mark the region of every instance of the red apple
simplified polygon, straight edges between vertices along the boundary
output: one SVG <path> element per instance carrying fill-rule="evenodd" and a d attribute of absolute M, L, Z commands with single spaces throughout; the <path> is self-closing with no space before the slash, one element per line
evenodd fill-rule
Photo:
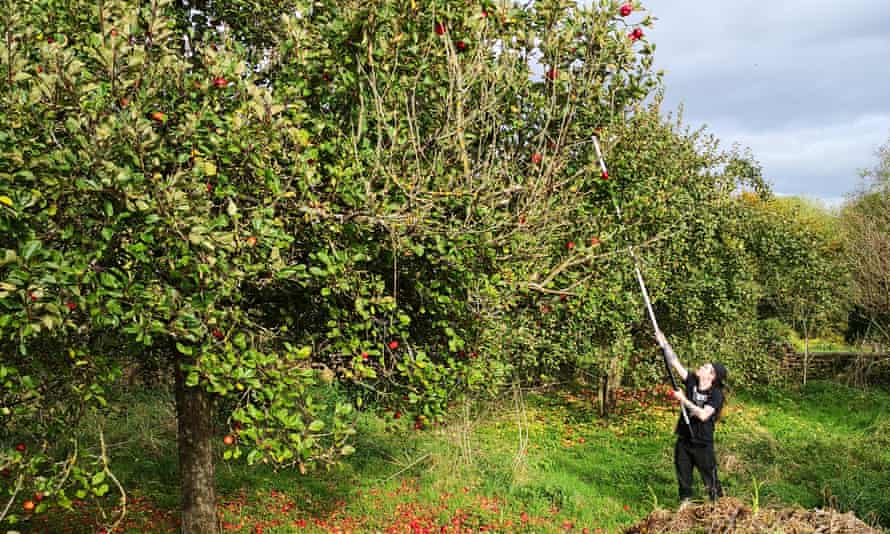
<path fill-rule="evenodd" d="M 642 29 L 638 28 L 635 28 L 628 36 L 631 41 L 635 41 L 643 37 L 644 34 Z"/>
<path fill-rule="evenodd" d="M 213 184 L 208 182 L 206 185 L 206 189 L 208 193 L 211 193 L 213 190 Z"/>
<path fill-rule="evenodd" d="M 213 79 L 213 85 L 218 88 L 223 88 L 227 86 L 228 85 L 228 81 L 223 77 L 217 77 Z"/>
<path fill-rule="evenodd" d="M 214 328 L 212 332 L 213 337 L 217 339 L 217 340 L 221 340 L 225 337 L 224 336 L 223 332 L 219 329 L 218 328 Z"/>
<path fill-rule="evenodd" d="M 396 350 L 399 346 L 399 342 L 396 340 L 392 340 L 388 345 L 389 349 L 394 350 Z"/>
<path fill-rule="evenodd" d="M 401 416 L 401 412 L 399 411 L 395 411 L 393 415 L 394 420 L 395 419 L 399 419 Z"/>
<path fill-rule="evenodd" d="M 624 505 L 623 506 L 624 511 L 628 511 L 630 510 L 630 506 L 626 504 Z"/>
<path fill-rule="evenodd" d="M 30 299 L 32 302 L 36 302 L 38 300 L 38 296 L 34 293 L 33 292 L 29 292 L 28 295 Z"/>
<path fill-rule="evenodd" d="M 553 67 L 547 71 L 546 76 L 550 81 L 555 80 L 558 76 L 558 71 L 556 67 Z"/>
<path fill-rule="evenodd" d="M 117 29 L 113 29 L 110 31 L 110 35 L 113 37 L 117 37 L 118 35 L 118 31 Z"/>
<path fill-rule="evenodd" d="M 76 309 L 77 305 L 76 303 L 72 301 L 68 301 L 66 304 L 66 307 L 70 310 L 68 311 L 73 311 Z"/>
<path fill-rule="evenodd" d="M 534 152 L 531 158 L 532 163 L 536 165 L 540 164 L 542 161 L 542 155 L 538 152 Z"/>
<path fill-rule="evenodd" d="M 362 360 L 368 360 L 369 358 L 369 354 L 366 352 L 362 352 L 361 355 Z"/>
<path fill-rule="evenodd" d="M 4 469 L 0 470 L 0 476 L 1 474 L 4 478 L 8 478 L 11 477 L 11 471 L 7 468 L 2 468 Z"/>
<path fill-rule="evenodd" d="M 467 46 L 465 42 L 461 40 L 460 40 L 455 43 L 457 49 L 461 52 L 465 50 Z"/>
<path fill-rule="evenodd" d="M 632 4 L 628 3 L 625 4 L 620 7 L 620 12 L 621 16 L 626 17 L 630 15 L 632 13 L 633 9 Z"/>
<path fill-rule="evenodd" d="M 41 502 L 44 498 L 44 494 L 41 492 L 36 492 L 34 495 L 34 500 L 38 502 Z"/>
<path fill-rule="evenodd" d="M 23 443 L 18 443 L 15 448 L 17 452 L 23 453 L 25 452 L 27 448 L 25 444 Z"/>
<path fill-rule="evenodd" d="M 440 23 L 436 23 L 435 26 L 435 33 L 440 36 L 445 34 L 446 32 L 446 28 L 444 24 Z"/>
<path fill-rule="evenodd" d="M 163 122 L 166 120 L 166 116 L 163 112 L 157 111 L 155 111 L 150 114 L 150 118 L 155 121 L 158 122 Z"/>
<path fill-rule="evenodd" d="M 233 445 L 235 441 L 235 437 L 231 435 L 226 435 L 223 439 L 224 444 L 228 446 L 229 446 Z"/>
<path fill-rule="evenodd" d="M 600 244 L 600 240 L 596 237 L 592 237 L 590 241 L 591 246 L 597 246 Z"/>
<path fill-rule="evenodd" d="M 608 171 L 603 170 L 601 174 L 601 178 L 604 180 L 608 180 L 609 178 L 609 176 Z"/>
<path fill-rule="evenodd" d="M 251 247 L 255 246 L 257 242 L 257 238 L 254 236 L 249 236 L 246 240 L 247 245 Z"/>
<path fill-rule="evenodd" d="M 566 244 L 567 249 L 570 250 L 574 249 L 575 247 L 575 246 L 574 242 L 570 241 Z"/>
<path fill-rule="evenodd" d="M 32 512 L 35 508 L 35 503 L 31 500 L 26 500 L 23 504 L 23 509 L 27 512 Z"/>
<path fill-rule="evenodd" d="M 43 67 L 39 65 L 36 68 L 36 72 L 39 74 L 43 72 Z"/>

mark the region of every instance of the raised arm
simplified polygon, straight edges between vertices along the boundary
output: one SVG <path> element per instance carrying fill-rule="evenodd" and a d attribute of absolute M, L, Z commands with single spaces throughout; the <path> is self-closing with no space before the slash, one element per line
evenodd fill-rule
<path fill-rule="evenodd" d="M 688 374 L 688 372 L 685 368 L 679 361 L 678 357 L 667 340 L 663 332 L 657 329 L 656 334 L 656 340 L 666 355 L 668 362 L 676 371 L 680 377 L 681 381 L 685 381 Z"/>

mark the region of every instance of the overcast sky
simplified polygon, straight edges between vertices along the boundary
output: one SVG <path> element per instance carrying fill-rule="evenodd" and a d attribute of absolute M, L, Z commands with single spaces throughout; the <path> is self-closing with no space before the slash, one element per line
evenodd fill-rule
<path fill-rule="evenodd" d="M 683 103 L 685 122 L 692 126 L 706 125 L 727 147 L 736 142 L 751 148 L 777 193 L 817 197 L 834 204 L 861 184 L 858 170 L 876 165 L 875 149 L 890 140 L 890 0 L 743 0 L 708 2 L 685 0 L 649 0 L 645 5 L 658 20 L 648 36 L 656 45 L 656 67 L 665 70 L 666 109 L 675 109 Z"/>

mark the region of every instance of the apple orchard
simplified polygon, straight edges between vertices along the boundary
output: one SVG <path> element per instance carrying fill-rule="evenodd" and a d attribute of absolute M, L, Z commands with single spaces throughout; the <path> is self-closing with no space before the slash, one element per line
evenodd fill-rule
<path fill-rule="evenodd" d="M 86 439 L 73 439 L 69 430 L 91 414 L 127 409 L 121 384 L 137 373 L 153 374 L 176 398 L 183 532 L 216 532 L 214 463 L 220 448 L 226 461 L 275 464 L 312 477 L 355 451 L 355 415 L 362 410 L 410 419 L 419 431 L 442 421 L 451 404 L 496 396 L 512 383 L 534 384 L 580 370 L 611 383 L 658 380 L 660 371 L 626 248 L 636 246 L 664 328 L 679 336 L 698 336 L 700 350 L 713 350 L 730 338 L 736 344 L 726 357 L 741 384 L 764 377 L 769 365 L 759 356 L 765 335 L 751 320 L 762 291 L 759 251 L 745 240 L 756 232 L 763 244 L 779 235 L 753 213 L 769 193 L 755 164 L 742 154 L 722 150 L 708 134 L 689 130 L 660 111 L 660 76 L 652 68 L 654 46 L 646 38 L 650 12 L 637 2 L 540 0 L 526 7 L 497 1 L 261 1 L 197 2 L 101 0 L 38 0 L 3 4 L 0 55 L 0 510 L 7 525 L 71 506 L 73 499 L 116 503 L 125 495 L 100 427 Z M 601 173 L 591 136 L 602 141 L 610 172 Z"/>

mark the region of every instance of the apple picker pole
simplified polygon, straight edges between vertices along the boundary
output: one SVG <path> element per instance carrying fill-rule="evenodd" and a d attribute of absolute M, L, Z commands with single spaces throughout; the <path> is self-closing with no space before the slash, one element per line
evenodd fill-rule
<path fill-rule="evenodd" d="M 646 286 L 644 282 L 637 258 L 631 245 L 629 251 L 634 264 L 636 277 L 640 287 L 649 317 L 655 332 L 659 331 L 657 320 L 653 310 Z M 603 177 L 608 177 L 608 173 L 597 136 L 593 135 L 593 141 L 597 154 Z M 679 390 L 678 386 L 668 360 L 667 353 L 663 347 L 659 347 L 662 349 L 663 360 L 672 386 L 674 390 Z M 685 407 L 681 403 L 681 412 L 683 419 L 689 428 L 690 434 L 694 436 L 694 432 L 692 427 Z M 612 198 L 619 221 L 623 221 L 621 210 L 618 203 L 613 196 Z"/>

